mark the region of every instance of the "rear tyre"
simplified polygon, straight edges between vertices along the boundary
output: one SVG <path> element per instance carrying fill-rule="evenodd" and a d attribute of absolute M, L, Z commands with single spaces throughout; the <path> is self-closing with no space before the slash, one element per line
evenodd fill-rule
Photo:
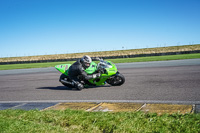
<path fill-rule="evenodd" d="M 71 81 L 68 76 L 64 75 L 66 74 L 61 74 L 59 81 L 65 86 L 71 88 L 72 88 L 74 87 L 70 84 L 64 83 L 60 81 L 63 80 L 71 82 Z"/>
<path fill-rule="evenodd" d="M 119 86 L 123 84 L 124 84 L 125 80 L 125 78 L 122 74 L 118 73 L 115 75 L 114 75 L 106 81 L 107 83 L 113 86 Z"/>

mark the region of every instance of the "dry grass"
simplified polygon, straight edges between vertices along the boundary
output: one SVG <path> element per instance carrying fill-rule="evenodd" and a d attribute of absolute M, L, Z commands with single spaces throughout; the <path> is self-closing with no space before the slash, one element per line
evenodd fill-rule
<path fill-rule="evenodd" d="M 0 58 L 0 62 L 7 62 L 24 61 L 29 61 L 46 60 L 53 60 L 64 59 L 79 58 L 83 56 L 84 55 L 88 55 L 92 57 L 104 57 L 115 56 L 132 55 L 146 54 L 157 53 L 177 52 L 185 51 L 189 51 L 200 50 L 200 44 L 196 44 L 198 45 L 191 45 L 177 46 L 165 47 L 155 48 L 137 49 L 123 50 L 113 51 L 109 51 L 91 52 L 82 53 L 64 54 L 48 55 L 34 56 L 30 56 L 18 57 Z"/>

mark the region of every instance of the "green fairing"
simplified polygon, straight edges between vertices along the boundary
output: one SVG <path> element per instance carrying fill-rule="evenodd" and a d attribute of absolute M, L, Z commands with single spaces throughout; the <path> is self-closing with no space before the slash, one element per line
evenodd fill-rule
<path fill-rule="evenodd" d="M 68 70 L 71 65 L 72 64 L 59 64 L 61 65 L 56 65 L 55 68 L 62 73 L 68 76 Z M 89 68 L 88 67 L 85 71 L 87 74 L 91 74 L 95 72 L 97 68 L 97 64 L 94 62 L 92 62 Z"/>
<path fill-rule="evenodd" d="M 93 74 L 97 69 L 97 64 L 95 62 L 91 62 L 90 67 L 85 70 L 86 73 L 89 74 Z"/>
<path fill-rule="evenodd" d="M 68 76 L 68 70 L 71 65 L 72 64 L 63 64 L 59 65 L 56 65 L 55 68 L 62 73 Z"/>
<path fill-rule="evenodd" d="M 99 79 L 97 83 L 96 79 L 92 79 L 88 81 L 92 83 L 92 84 L 99 85 L 104 85 L 106 80 L 113 75 L 117 73 L 117 67 L 112 62 L 108 61 L 106 61 L 106 62 L 113 67 L 109 68 L 104 68 L 106 69 L 106 73 L 101 74 L 100 79 L 100 81 Z M 71 65 L 72 64 L 62 64 L 60 65 L 56 65 L 55 68 L 59 71 L 67 76 L 68 76 L 68 70 Z M 88 68 L 84 71 L 88 74 L 92 74 L 96 72 L 95 71 L 97 70 L 97 64 L 94 62 L 92 62 L 89 68 Z"/>
<path fill-rule="evenodd" d="M 104 85 L 107 79 L 113 75 L 117 73 L 117 66 L 116 68 L 115 64 L 111 63 L 113 62 L 107 61 L 111 66 L 112 64 L 112 68 L 105 68 L 107 73 L 101 74 L 99 82 L 95 82 L 96 85 Z M 92 79 L 88 81 L 92 82 L 90 83 L 94 83 L 95 79 Z"/>

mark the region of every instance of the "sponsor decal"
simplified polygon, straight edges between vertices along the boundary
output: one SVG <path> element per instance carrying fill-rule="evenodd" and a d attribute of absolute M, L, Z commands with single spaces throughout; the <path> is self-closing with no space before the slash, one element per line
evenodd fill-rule
<path fill-rule="evenodd" d="M 65 70 L 69 69 L 68 68 L 68 65 L 66 65 Z"/>

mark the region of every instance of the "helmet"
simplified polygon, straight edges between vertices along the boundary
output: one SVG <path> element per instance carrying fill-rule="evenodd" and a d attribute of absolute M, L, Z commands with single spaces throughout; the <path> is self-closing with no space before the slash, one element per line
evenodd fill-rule
<path fill-rule="evenodd" d="M 85 69 L 89 67 L 91 62 L 92 62 L 92 59 L 87 55 L 86 55 L 82 57 L 80 61 L 83 66 Z"/>

